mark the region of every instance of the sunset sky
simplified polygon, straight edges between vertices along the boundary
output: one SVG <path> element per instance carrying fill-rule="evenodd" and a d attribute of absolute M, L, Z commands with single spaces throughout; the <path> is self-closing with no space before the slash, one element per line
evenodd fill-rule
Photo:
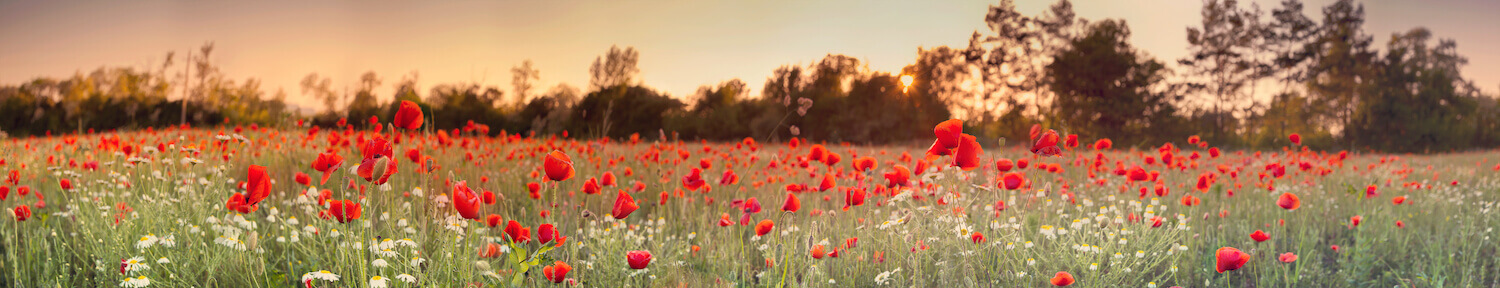
<path fill-rule="evenodd" d="M 612 45 L 633 46 L 641 52 L 640 75 L 646 85 L 683 98 L 699 87 L 739 77 L 749 83 L 755 95 L 776 66 L 807 63 L 834 52 L 861 58 L 874 70 L 896 71 L 913 61 L 918 47 L 965 46 L 971 32 L 984 29 L 982 21 L 988 6 L 998 1 L 356 1 L 102 1 L 82 3 L 69 1 L 0 1 L 0 83 L 12 84 L 42 76 L 62 78 L 104 66 L 152 67 L 159 64 L 170 50 L 180 55 L 210 41 L 217 43 L 213 59 L 230 79 L 259 78 L 268 96 L 283 87 L 292 103 L 306 107 L 321 107 L 300 93 L 299 80 L 312 71 L 331 76 L 336 87 L 353 86 L 360 73 L 373 70 L 386 81 L 377 94 L 388 100 L 394 82 L 413 71 L 420 73 L 421 93 L 434 83 L 477 82 L 510 90 L 510 68 L 530 58 L 541 72 L 540 91 L 559 83 L 586 88 L 589 64 Z M 1382 49 L 1391 34 L 1419 26 L 1429 27 L 1438 38 L 1456 39 L 1459 52 L 1470 60 L 1462 72 L 1488 93 L 1496 93 L 1500 81 L 1500 33 L 1500 1 L 1472 0 L 1409 1 L 1367 0 L 1365 29 Z M 1133 30 L 1132 44 L 1171 64 L 1186 54 L 1185 27 L 1198 25 L 1201 1 L 1113 0 L 1074 2 L 1078 16 L 1090 19 L 1124 18 Z M 1021 12 L 1035 16 L 1054 1 L 1018 1 Z M 1307 0 L 1307 13 L 1317 22 L 1328 0 Z M 1267 11 L 1280 1 L 1256 1 Z"/>

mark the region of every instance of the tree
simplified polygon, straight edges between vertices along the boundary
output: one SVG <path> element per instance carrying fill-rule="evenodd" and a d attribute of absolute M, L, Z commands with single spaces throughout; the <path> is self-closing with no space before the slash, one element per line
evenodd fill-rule
<path fill-rule="evenodd" d="M 1244 105 L 1241 101 L 1251 96 L 1244 90 L 1255 87 L 1255 81 L 1262 77 L 1267 65 L 1257 59 L 1259 41 L 1263 39 L 1264 29 L 1260 23 L 1260 9 L 1253 3 L 1250 8 L 1241 8 L 1236 0 L 1207 0 L 1203 5 L 1201 27 L 1188 27 L 1187 32 L 1189 56 L 1178 61 L 1180 65 L 1188 68 L 1188 75 L 1195 77 L 1187 82 L 1190 91 L 1209 95 L 1214 117 L 1205 139 L 1221 143 L 1233 137 L 1236 125 L 1233 111 Z"/>
<path fill-rule="evenodd" d="M 516 97 L 515 103 L 518 105 L 524 103 L 530 99 L 530 91 L 533 87 L 533 81 L 539 80 L 539 71 L 534 68 L 531 59 L 526 59 L 522 64 L 511 69 L 512 77 L 512 90 Z"/>
<path fill-rule="evenodd" d="M 566 84 L 558 84 L 541 96 L 531 99 L 522 109 L 519 115 L 520 122 L 529 125 L 529 131 L 552 134 L 563 132 L 574 114 L 573 109 L 579 99 L 578 90 Z"/>
<path fill-rule="evenodd" d="M 971 100 L 981 107 L 965 109 L 984 111 L 970 118 L 993 119 L 993 112 L 1003 109 L 1013 110 L 1039 105 L 1048 92 L 1042 88 L 1045 69 L 1055 51 L 1060 50 L 1075 33 L 1075 29 L 1088 21 L 1076 17 L 1069 0 L 1061 0 L 1050 7 L 1046 14 L 1036 17 L 1027 16 L 1017 11 L 1012 0 L 1003 0 L 996 5 L 990 6 L 985 18 L 986 25 L 989 29 L 989 35 L 974 32 L 964 53 L 966 60 L 977 69 L 984 89 L 978 93 L 979 99 Z M 1035 96 L 1030 103 L 1023 103 L 1016 98 L 1028 94 Z"/>
<path fill-rule="evenodd" d="M 323 77 L 316 73 L 308 73 L 300 82 L 302 94 L 322 101 L 324 105 L 324 113 L 335 113 L 337 110 L 338 98 L 331 88 L 331 78 Z"/>
<path fill-rule="evenodd" d="M 967 115 L 981 115 L 985 112 L 979 110 L 979 105 L 970 102 L 967 96 L 971 95 L 963 86 L 965 80 L 972 76 L 962 50 L 955 49 L 945 46 L 941 46 L 931 49 L 918 48 L 916 63 L 907 66 L 902 69 L 901 74 L 912 76 L 913 80 L 906 94 L 914 99 L 920 99 L 916 105 L 925 105 L 940 106 L 945 110 L 949 107 L 957 107 Z"/>
<path fill-rule="evenodd" d="M 1055 116 L 1067 123 L 1074 133 L 1112 139 L 1121 144 L 1146 142 L 1146 129 L 1152 126 L 1152 116 L 1164 113 L 1170 115 L 1173 97 L 1159 90 L 1167 72 L 1163 63 L 1143 56 L 1128 44 L 1130 32 L 1124 20 L 1105 20 L 1090 24 L 1083 37 L 1072 40 L 1068 48 L 1054 56 L 1054 61 L 1046 67 L 1047 71 L 1046 85 L 1056 95 L 1052 111 Z"/>
<path fill-rule="evenodd" d="M 662 131 L 664 120 L 669 112 L 681 111 L 685 106 L 682 102 L 643 86 L 629 86 L 617 85 L 587 94 L 575 107 L 577 115 L 571 123 L 568 130 L 586 132 L 597 137 L 624 138 L 632 134 L 638 133 L 650 135 Z"/>
<path fill-rule="evenodd" d="M 632 85 L 639 72 L 638 64 L 639 54 L 632 46 L 621 49 L 613 45 L 604 56 L 597 57 L 590 67 L 591 78 L 590 83 L 592 90 L 597 91 L 607 89 L 611 87 Z"/>
<path fill-rule="evenodd" d="M 1363 34 L 1362 27 L 1364 14 L 1362 5 L 1356 5 L 1350 0 L 1340 0 L 1323 9 L 1323 20 L 1311 44 L 1304 46 L 1310 62 L 1305 72 L 1307 92 L 1313 103 L 1321 123 L 1342 130 L 1352 124 L 1355 106 L 1359 104 L 1357 93 L 1363 79 L 1371 79 L 1369 72 L 1376 54 L 1368 48 L 1373 41 L 1373 37 Z M 1346 137 L 1348 133 L 1339 133 Z"/>
<path fill-rule="evenodd" d="M 1325 147 L 1332 144 L 1333 136 L 1323 125 L 1317 125 L 1315 119 L 1316 115 L 1308 98 L 1291 91 L 1275 94 L 1264 111 L 1246 118 L 1248 131 L 1245 135 L 1248 146 L 1264 149 L 1270 149 L 1287 145 L 1286 136 L 1295 133 L 1303 137 L 1303 145 L 1313 147 Z"/>
<path fill-rule="evenodd" d="M 1305 81 L 1305 71 L 1304 66 L 1309 58 L 1312 50 L 1304 47 L 1311 44 L 1310 40 L 1315 37 L 1318 30 L 1317 24 L 1303 13 L 1304 4 L 1297 0 L 1284 0 L 1281 7 L 1272 10 L 1272 22 L 1266 24 L 1262 40 L 1266 47 L 1274 53 L 1271 70 L 1263 75 L 1269 77 L 1276 77 L 1283 85 L 1283 91 L 1290 90 L 1293 84 Z"/>
<path fill-rule="evenodd" d="M 1394 34 L 1388 43 L 1385 55 L 1372 64 L 1373 81 L 1361 82 L 1358 99 L 1346 137 L 1361 145 L 1387 151 L 1412 152 L 1438 152 L 1469 146 L 1475 135 L 1475 113 L 1480 95 L 1472 83 L 1462 78 L 1458 69 L 1468 61 L 1456 53 L 1456 42 L 1450 39 L 1440 40 L 1436 46 L 1428 46 L 1433 34 L 1425 28 L 1414 28 L 1407 32 Z"/>
<path fill-rule="evenodd" d="M 708 85 L 700 86 L 696 93 L 690 97 L 692 103 L 685 119 L 674 119 L 677 124 L 674 130 L 687 132 L 687 137 L 716 140 L 736 140 L 752 134 L 751 125 L 743 125 L 744 120 L 752 118 L 758 111 L 757 107 L 744 100 L 751 92 L 746 83 L 739 79 L 732 79 L 715 85 Z"/>
<path fill-rule="evenodd" d="M 369 122 L 366 122 L 370 117 L 379 115 L 382 106 L 373 91 L 381 85 L 382 81 L 374 71 L 367 71 L 361 75 L 355 94 L 351 102 L 346 107 L 346 115 L 350 119 L 350 123 L 359 127 L 363 127 Z M 389 121 L 390 117 L 385 120 Z"/>

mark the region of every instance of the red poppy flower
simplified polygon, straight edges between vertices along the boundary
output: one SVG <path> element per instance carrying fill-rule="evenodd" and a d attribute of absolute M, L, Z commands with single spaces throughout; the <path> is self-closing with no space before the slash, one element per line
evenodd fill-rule
<path fill-rule="evenodd" d="M 1201 200 L 1197 197 L 1191 195 L 1187 195 L 1183 197 L 1182 196 L 1181 201 L 1180 201 L 1182 205 L 1187 206 L 1195 206 L 1201 204 Z"/>
<path fill-rule="evenodd" d="M 706 186 L 706 181 L 701 177 L 702 170 L 698 168 L 692 168 L 689 174 L 683 177 L 682 182 L 683 186 L 690 191 L 695 191 Z"/>
<path fill-rule="evenodd" d="M 305 186 L 309 186 L 311 182 L 310 183 L 311 179 L 310 176 L 302 172 L 297 172 L 294 176 L 294 181 L 300 184 Z"/>
<path fill-rule="evenodd" d="M 815 259 L 821 259 L 826 256 L 825 247 L 821 244 L 816 244 L 818 245 L 813 245 L 809 252 L 811 256 Z"/>
<path fill-rule="evenodd" d="M 13 209 L 13 213 L 16 218 L 16 221 L 20 222 L 26 220 L 32 216 L 32 212 L 29 206 L 25 205 L 21 205 Z"/>
<path fill-rule="evenodd" d="M 856 171 L 863 172 L 872 170 L 877 168 L 878 164 L 876 160 L 872 157 L 865 156 L 867 157 L 860 157 L 855 159 L 851 164 Z"/>
<path fill-rule="evenodd" d="M 836 188 L 837 186 L 832 174 L 825 174 L 820 183 L 818 187 L 818 192 L 824 192 L 830 189 Z"/>
<path fill-rule="evenodd" d="M 1207 192 L 1212 186 L 1215 181 L 1215 177 L 1213 173 L 1209 172 L 1205 172 L 1199 176 L 1195 188 L 1201 192 Z"/>
<path fill-rule="evenodd" d="M 1277 200 L 1276 204 L 1282 208 L 1288 210 L 1294 210 L 1300 207 L 1300 200 L 1295 194 L 1289 193 L 1283 193 Z"/>
<path fill-rule="evenodd" d="M 502 246 L 499 244 L 491 242 L 486 244 L 485 248 L 481 249 L 477 255 L 481 258 L 496 258 L 501 255 L 500 250 Z"/>
<path fill-rule="evenodd" d="M 513 220 L 508 221 L 506 228 L 503 231 L 510 240 L 515 243 L 520 243 L 529 242 L 531 239 L 530 229 L 520 224 L 520 222 Z"/>
<path fill-rule="evenodd" d="M 1023 175 L 1019 173 L 1015 172 L 1009 172 L 1004 174 L 1001 181 L 999 186 L 1009 190 L 1013 190 L 1018 189 L 1025 183 L 1025 179 Z"/>
<path fill-rule="evenodd" d="M 1037 136 L 1030 150 L 1032 153 L 1043 156 L 1061 156 L 1061 149 L 1057 146 L 1060 142 L 1061 138 L 1055 130 L 1050 129 L 1038 137 Z"/>
<path fill-rule="evenodd" d="M 1145 171 L 1142 167 L 1138 166 L 1134 166 L 1126 171 L 1126 175 L 1128 180 L 1133 181 L 1145 181 L 1150 179 L 1149 173 Z"/>
<path fill-rule="evenodd" d="M 359 203 L 349 200 L 344 200 L 340 201 L 336 200 L 330 202 L 330 208 L 328 210 L 332 217 L 341 223 L 347 223 L 352 221 L 361 217 L 362 208 Z"/>
<path fill-rule="evenodd" d="M 1014 163 L 1010 159 L 1006 159 L 1002 158 L 995 162 L 995 166 L 999 172 L 1008 172 L 1014 167 Z"/>
<path fill-rule="evenodd" d="M 1350 221 L 1352 227 L 1356 227 L 1360 225 L 1362 221 L 1362 216 L 1355 215 L 1357 216 L 1351 216 Z"/>
<path fill-rule="evenodd" d="M 62 190 L 70 190 L 74 187 L 72 183 L 69 179 L 63 178 L 64 179 L 60 179 L 59 184 Z"/>
<path fill-rule="evenodd" d="M 1064 143 L 1066 148 L 1070 149 L 1070 150 L 1079 146 L 1079 142 L 1076 134 L 1071 134 L 1073 135 L 1068 135 L 1065 139 Z"/>
<path fill-rule="evenodd" d="M 496 195 L 491 191 L 486 190 L 480 193 L 481 199 L 483 204 L 490 205 L 496 203 Z"/>
<path fill-rule="evenodd" d="M 645 269 L 652 261 L 652 257 L 651 253 L 647 251 L 638 250 L 636 251 L 631 251 L 627 252 L 626 259 L 629 266 L 633 269 L 639 270 L 640 269 Z"/>
<path fill-rule="evenodd" d="M 1406 226 L 1403 221 L 1399 220 L 1395 222 L 1395 224 L 1397 227 L 1398 228 L 1403 228 Z"/>
<path fill-rule="evenodd" d="M 970 236 L 971 242 L 975 243 L 976 244 L 982 244 L 986 239 L 984 235 L 978 232 L 973 232 Z"/>
<path fill-rule="evenodd" d="M 489 214 L 486 218 L 486 222 L 487 226 L 492 228 L 495 227 L 500 226 L 498 225 L 502 222 L 502 218 L 500 215 L 494 214 Z"/>
<path fill-rule="evenodd" d="M 841 159 L 841 155 L 830 151 L 825 154 L 820 160 L 824 165 L 831 167 L 839 163 Z"/>
<path fill-rule="evenodd" d="M 954 153 L 954 161 L 953 165 L 958 167 L 964 171 L 970 171 L 980 166 L 980 160 L 978 156 L 983 153 L 983 149 L 977 141 L 975 137 L 967 134 L 962 134 L 960 142 Z"/>
<path fill-rule="evenodd" d="M 464 218 L 473 220 L 477 220 L 480 214 L 479 210 L 481 210 L 482 202 L 479 196 L 471 189 L 467 186 L 466 181 L 460 181 L 454 185 L 452 196 L 452 201 L 457 212 Z"/>
<path fill-rule="evenodd" d="M 568 156 L 560 151 L 553 151 L 546 156 L 544 163 L 544 168 L 547 178 L 553 181 L 563 181 L 572 178 L 575 174 L 572 162 Z"/>
<path fill-rule="evenodd" d="M 369 157 L 363 158 L 362 162 L 357 168 L 357 174 L 362 178 L 376 185 L 381 185 L 386 183 L 393 174 L 397 172 L 398 161 L 394 159 L 388 154 L 375 154 Z M 390 150 L 387 146 L 386 150 Z"/>
<path fill-rule="evenodd" d="M 1289 135 L 1289 140 L 1295 145 L 1301 145 L 1302 141 L 1302 139 L 1300 135 L 1296 133 L 1293 133 Z"/>
<path fill-rule="evenodd" d="M 312 168 L 316 171 L 324 172 L 319 185 L 325 185 L 331 173 L 337 170 L 341 165 L 344 159 L 339 154 L 333 153 L 320 153 L 312 164 Z"/>
<path fill-rule="evenodd" d="M 561 283 L 566 280 L 566 275 L 573 269 L 570 265 L 562 261 L 556 261 L 553 265 L 547 266 L 543 268 L 544 277 L 548 280 L 554 283 Z"/>
<path fill-rule="evenodd" d="M 937 138 L 937 142 L 934 144 L 938 144 L 945 149 L 952 149 L 957 148 L 961 145 L 959 136 L 963 134 L 962 127 L 962 121 L 958 119 L 951 119 L 937 124 L 934 128 L 934 134 Z"/>
<path fill-rule="evenodd" d="M 1050 283 L 1056 286 L 1062 287 L 1063 286 L 1068 286 L 1076 282 L 1074 276 L 1067 272 L 1057 272 L 1054 277 L 1050 279 Z"/>
<path fill-rule="evenodd" d="M 859 206 L 864 204 L 866 197 L 866 193 L 863 188 L 858 188 L 856 189 L 845 189 L 845 205 L 843 209 L 847 211 L 851 206 Z"/>
<path fill-rule="evenodd" d="M 250 205 L 256 205 L 262 200 L 268 197 L 272 186 L 271 180 L 266 171 L 266 167 L 257 165 L 251 165 L 248 170 L 247 181 L 247 189 L 248 193 L 246 197 L 246 203 Z"/>
<path fill-rule="evenodd" d="M 1407 198 L 1404 196 L 1399 196 L 1392 198 L 1392 203 L 1395 205 L 1400 205 L 1406 202 Z M 0 197 L 1 200 L 4 197 Z M 4 193 L 2 192 L 0 192 L 0 193 Z"/>
<path fill-rule="evenodd" d="M 247 204 L 245 194 L 236 192 L 238 193 L 233 194 L 226 203 L 226 209 L 244 214 L 247 214 L 258 210 L 258 205 Z"/>
<path fill-rule="evenodd" d="M 402 100 L 395 116 L 395 125 L 398 127 L 410 130 L 414 130 L 419 128 L 422 126 L 424 119 L 423 113 L 418 105 L 412 101 Z"/>
<path fill-rule="evenodd" d="M 728 213 L 722 213 L 718 225 L 722 227 L 726 227 L 734 224 L 734 223 L 731 219 Z"/>
<path fill-rule="evenodd" d="M 925 153 L 925 160 L 930 161 L 935 160 L 942 156 L 952 155 L 953 149 L 949 148 L 943 146 L 941 139 L 935 141 L 934 142 Z"/>
<path fill-rule="evenodd" d="M 893 187 L 900 186 L 904 187 L 909 185 L 908 183 L 911 176 L 911 171 L 903 165 L 894 165 L 892 172 L 885 173 L 884 176 L 888 181 L 887 187 Z"/>
<path fill-rule="evenodd" d="M 1216 251 L 1216 271 L 1220 273 L 1240 269 L 1250 260 L 1250 255 L 1235 248 L 1231 247 L 1222 247 Z"/>
<path fill-rule="evenodd" d="M 1106 139 L 1101 139 L 1096 141 L 1092 147 L 1096 150 L 1106 150 L 1111 148 L 1112 146 L 1112 142 L 1110 139 L 1104 138 Z"/>
<path fill-rule="evenodd" d="M 774 222 L 769 219 L 765 219 L 758 223 L 755 227 L 755 231 L 758 236 L 763 236 L 771 231 L 774 227 Z"/>
<path fill-rule="evenodd" d="M 635 200 L 628 194 L 622 191 L 623 192 L 619 192 L 611 213 L 612 217 L 619 219 L 624 219 L 639 208 Z"/>
<path fill-rule="evenodd" d="M 557 239 L 559 239 L 559 233 L 554 224 L 540 224 L 537 229 L 538 233 L 537 238 L 539 242 L 544 244 L 552 242 Z"/>
<path fill-rule="evenodd" d="M 1291 263 L 1297 260 L 1297 255 L 1296 255 L 1291 252 L 1287 252 L 1279 255 L 1278 258 L 1279 261 L 1285 263 Z"/>
<path fill-rule="evenodd" d="M 787 193 L 787 196 L 781 209 L 787 212 L 796 212 L 800 210 L 801 204 L 800 199 L 796 197 L 796 195 L 792 193 Z"/>
<path fill-rule="evenodd" d="M 415 148 L 410 148 L 405 152 L 405 156 L 413 163 L 420 163 L 422 155 L 419 149 Z"/>
<path fill-rule="evenodd" d="M 600 185 L 612 187 L 617 185 L 617 179 L 615 175 L 611 172 L 606 172 L 601 176 Z"/>
<path fill-rule="evenodd" d="M 597 178 L 592 178 L 587 179 L 584 184 L 582 188 L 584 193 L 589 195 L 601 193 L 602 187 L 598 183 Z"/>
<path fill-rule="evenodd" d="M 1261 230 L 1256 230 L 1250 235 L 1251 239 L 1252 239 L 1257 242 L 1263 242 L 1270 239 L 1270 237 Z"/>

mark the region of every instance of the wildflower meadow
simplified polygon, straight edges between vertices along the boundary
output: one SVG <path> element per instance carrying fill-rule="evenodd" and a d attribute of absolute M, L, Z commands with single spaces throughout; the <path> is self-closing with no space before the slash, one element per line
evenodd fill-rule
<path fill-rule="evenodd" d="M 725 143 L 682 141 L 665 134 L 616 140 L 506 134 L 491 138 L 482 124 L 447 131 L 424 128 L 421 110 L 404 105 L 396 117 L 371 128 L 219 126 L 13 138 L 0 143 L 0 165 L 6 172 L 0 194 L 9 219 L 0 222 L 0 280 L 8 287 L 982 287 L 1484 287 L 1498 284 L 1495 205 L 1500 188 L 1500 154 L 1484 151 L 1417 156 L 1309 150 L 1294 133 L 1280 151 L 1229 151 L 1192 137 L 1143 149 L 1115 148 L 1110 141 L 1037 126 L 1022 146 L 980 145 L 955 119 L 934 126 L 930 147 L 866 146 L 791 139 L 769 143 L 750 139 Z"/>

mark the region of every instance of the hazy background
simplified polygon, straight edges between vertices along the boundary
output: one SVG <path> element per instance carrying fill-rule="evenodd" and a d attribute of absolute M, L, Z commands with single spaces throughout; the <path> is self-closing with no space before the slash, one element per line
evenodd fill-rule
<path fill-rule="evenodd" d="M 258 78 L 265 92 L 285 88 L 289 103 L 306 108 L 322 109 L 316 100 L 301 94 L 298 81 L 313 71 L 332 78 L 334 88 L 354 88 L 363 72 L 374 71 L 389 83 L 413 71 L 420 72 L 419 92 L 436 83 L 470 82 L 509 88 L 510 68 L 530 58 L 540 72 L 539 88 L 545 89 L 563 81 L 577 87 L 587 86 L 589 64 L 612 45 L 633 46 L 640 51 L 640 79 L 678 99 L 693 93 L 697 87 L 733 78 L 743 79 L 756 95 L 771 71 L 784 64 L 811 63 L 832 52 L 860 58 L 873 70 L 898 71 L 913 61 L 917 47 L 965 46 L 971 33 L 985 30 L 983 18 L 993 1 L 444 1 L 433 2 L 393 1 L 0 1 L 0 83 L 16 83 L 43 76 L 63 77 L 105 66 L 159 66 L 167 51 L 177 51 L 179 57 L 209 41 L 216 43 L 213 59 L 228 78 Z M 1482 90 L 1494 94 L 1500 83 L 1500 1 L 1472 0 L 1407 1 L 1365 0 L 1365 31 L 1375 37 L 1375 47 L 1382 47 L 1391 34 L 1424 25 L 1438 37 L 1457 40 L 1459 52 L 1470 60 L 1462 72 Z M 1079 17 L 1090 19 L 1121 18 L 1131 26 L 1130 43 L 1172 66 L 1187 53 L 1186 28 L 1200 23 L 1201 1 L 1136 0 L 1132 1 L 1077 1 L 1073 6 Z M 1015 4 L 1026 15 L 1040 14 L 1052 1 L 1023 0 Z M 1329 0 L 1306 0 L 1307 14 L 1316 22 Z M 375 94 L 388 101 L 395 85 L 385 85 Z M 1276 7 L 1280 1 L 1242 1 L 1259 4 L 1264 11 Z"/>
<path fill-rule="evenodd" d="M 1399 152 L 1439 152 L 1500 148 L 1500 76 L 1499 1 L 1282 0 L 1278 1 L 765 1 L 249 2 L 0 2 L 0 138 L 189 125 L 199 127 L 256 125 L 326 129 L 330 142 L 387 125 L 403 100 L 423 109 L 428 127 L 461 134 L 535 133 L 587 138 L 674 137 L 685 140 L 780 142 L 790 138 L 846 143 L 925 145 L 935 123 L 956 118 L 983 145 L 1028 144 L 1033 127 L 1052 128 L 1088 141 L 1108 138 L 1121 148 L 1181 142 L 1191 137 L 1229 149 L 1282 149 L 1298 133 L 1307 147 L 1328 150 Z"/>

